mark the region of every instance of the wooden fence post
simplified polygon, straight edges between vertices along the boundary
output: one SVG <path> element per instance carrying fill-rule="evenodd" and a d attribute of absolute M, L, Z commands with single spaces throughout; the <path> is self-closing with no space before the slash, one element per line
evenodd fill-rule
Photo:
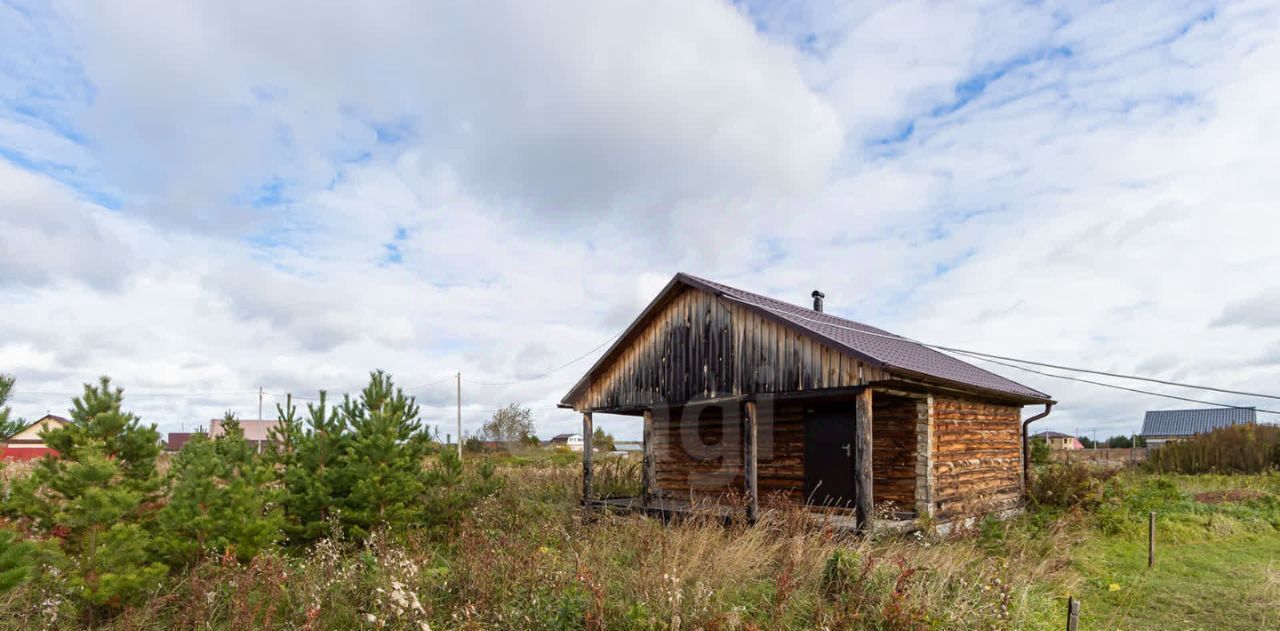
<path fill-rule="evenodd" d="M 652 410 L 645 410 L 643 418 L 643 449 L 642 472 L 642 505 L 647 508 L 656 490 L 655 472 L 656 468 L 653 440 L 653 423 L 654 419 Z"/>
<path fill-rule="evenodd" d="M 747 522 L 753 524 L 758 520 L 759 510 L 757 461 L 758 453 L 758 429 L 757 407 L 755 401 L 747 401 L 744 407 L 745 416 L 744 449 L 744 472 L 747 497 Z"/>
<path fill-rule="evenodd" d="M 593 488 L 593 421 L 591 412 L 585 412 L 583 416 L 583 506 L 587 513 L 592 512 Z"/>
<path fill-rule="evenodd" d="M 1155 554 L 1155 526 L 1156 512 L 1152 510 L 1149 514 L 1148 527 L 1148 568 L 1152 568 L 1154 564 Z"/>
<path fill-rule="evenodd" d="M 1069 597 L 1067 625 L 1067 631 L 1077 631 L 1079 622 L 1080 602 L 1073 597 Z"/>

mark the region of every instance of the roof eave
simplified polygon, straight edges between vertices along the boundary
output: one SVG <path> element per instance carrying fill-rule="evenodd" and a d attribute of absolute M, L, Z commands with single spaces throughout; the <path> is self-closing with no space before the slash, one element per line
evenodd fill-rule
<path fill-rule="evenodd" d="M 888 369 L 891 374 L 897 374 L 929 384 L 947 387 L 957 390 L 1020 402 L 1026 405 L 1045 404 L 1058 404 L 1051 396 L 1043 393 L 1039 396 L 1011 392 L 980 386 L 905 369 L 896 366 L 888 365 Z"/>
<path fill-rule="evenodd" d="M 614 342 L 575 384 L 571 389 L 561 400 L 557 407 L 571 409 L 577 409 L 572 400 L 581 395 L 590 382 L 593 375 L 610 360 L 613 354 L 625 345 L 641 325 L 658 307 L 666 302 L 675 290 L 676 286 L 682 284 L 691 286 L 689 282 L 689 277 L 682 273 L 677 273 L 658 294 L 632 322 Z"/>

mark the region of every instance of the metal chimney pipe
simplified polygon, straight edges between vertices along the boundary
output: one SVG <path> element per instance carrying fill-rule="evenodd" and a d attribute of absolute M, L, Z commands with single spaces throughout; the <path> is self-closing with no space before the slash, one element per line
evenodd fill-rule
<path fill-rule="evenodd" d="M 825 298 L 825 294 L 819 290 L 815 290 L 811 293 L 813 300 L 813 310 L 819 312 L 823 312 L 823 299 Z"/>

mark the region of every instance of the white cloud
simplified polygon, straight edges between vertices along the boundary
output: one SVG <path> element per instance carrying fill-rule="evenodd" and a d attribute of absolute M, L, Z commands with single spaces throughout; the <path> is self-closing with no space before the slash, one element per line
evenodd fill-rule
<path fill-rule="evenodd" d="M 512 399 L 533 405 L 543 434 L 574 428 L 578 419 L 553 407 L 589 361 L 536 381 L 494 386 L 555 368 L 621 330 L 675 271 L 689 271 L 803 304 L 814 287 L 827 291 L 827 309 L 923 339 L 1049 361 L 1266 391 L 1280 374 L 1280 358 L 1268 333 L 1278 286 L 1274 165 L 1280 162 L 1277 13 L 1263 4 L 1077 7 L 1019 3 L 905 3 L 866 7 L 791 6 L 738 9 L 715 3 L 386 3 L 369 6 L 150 3 L 145 9 L 71 3 L 9 17 L 14 42 L 0 80 L 0 315 L 0 367 L 31 392 L 69 392 L 103 372 L 137 393 L 200 393 L 192 396 L 137 396 L 130 404 L 167 429 L 203 421 L 229 407 L 255 416 L 259 385 L 276 394 L 353 391 L 372 368 L 386 368 L 423 400 L 428 422 L 452 433 L 453 373 L 462 372 L 468 426 Z M 1143 410 L 1166 402 L 996 368 L 1061 400 L 1050 426 L 1132 432 Z M 31 394 L 14 402 L 22 415 L 66 405 L 67 396 Z M 606 428 L 635 437 L 637 427 L 604 417 Z"/>
<path fill-rule="evenodd" d="M 0 160 L 0 287 L 9 286 L 25 287 L 42 285 L 60 277 L 72 278 L 106 290 L 117 289 L 127 278 L 135 254 L 118 233 L 118 223 L 110 212 L 81 200 L 64 186 Z"/>
<path fill-rule="evenodd" d="M 831 108 L 805 84 L 795 65 L 797 52 L 758 38 L 747 18 L 718 2 L 498 4 L 393 2 L 356 9 L 344 5 L 232 3 L 194 5 L 157 2 L 125 12 L 112 4 L 62 6 L 83 37 L 85 71 L 98 88 L 88 126 L 102 140 L 104 169 L 133 188 L 186 208 L 196 219 L 221 207 L 207 198 L 230 197 L 277 180 L 304 191 L 327 183 L 335 174 L 332 161 L 378 151 L 376 129 L 408 137 L 450 163 L 472 192 L 511 207 L 589 215 L 618 206 L 654 210 L 680 198 L 748 188 L 813 189 L 822 183 L 840 145 L 840 129 Z"/>

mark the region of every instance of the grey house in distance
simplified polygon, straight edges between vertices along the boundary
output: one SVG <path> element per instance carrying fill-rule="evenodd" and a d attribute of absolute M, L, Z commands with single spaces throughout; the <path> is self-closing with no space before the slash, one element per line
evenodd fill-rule
<path fill-rule="evenodd" d="M 1167 442 L 1174 442 L 1221 428 L 1244 423 L 1252 424 L 1256 422 L 1256 410 L 1252 408 L 1212 408 L 1204 409 L 1146 411 L 1141 434 L 1146 440 L 1149 447 L 1158 447 Z"/>

